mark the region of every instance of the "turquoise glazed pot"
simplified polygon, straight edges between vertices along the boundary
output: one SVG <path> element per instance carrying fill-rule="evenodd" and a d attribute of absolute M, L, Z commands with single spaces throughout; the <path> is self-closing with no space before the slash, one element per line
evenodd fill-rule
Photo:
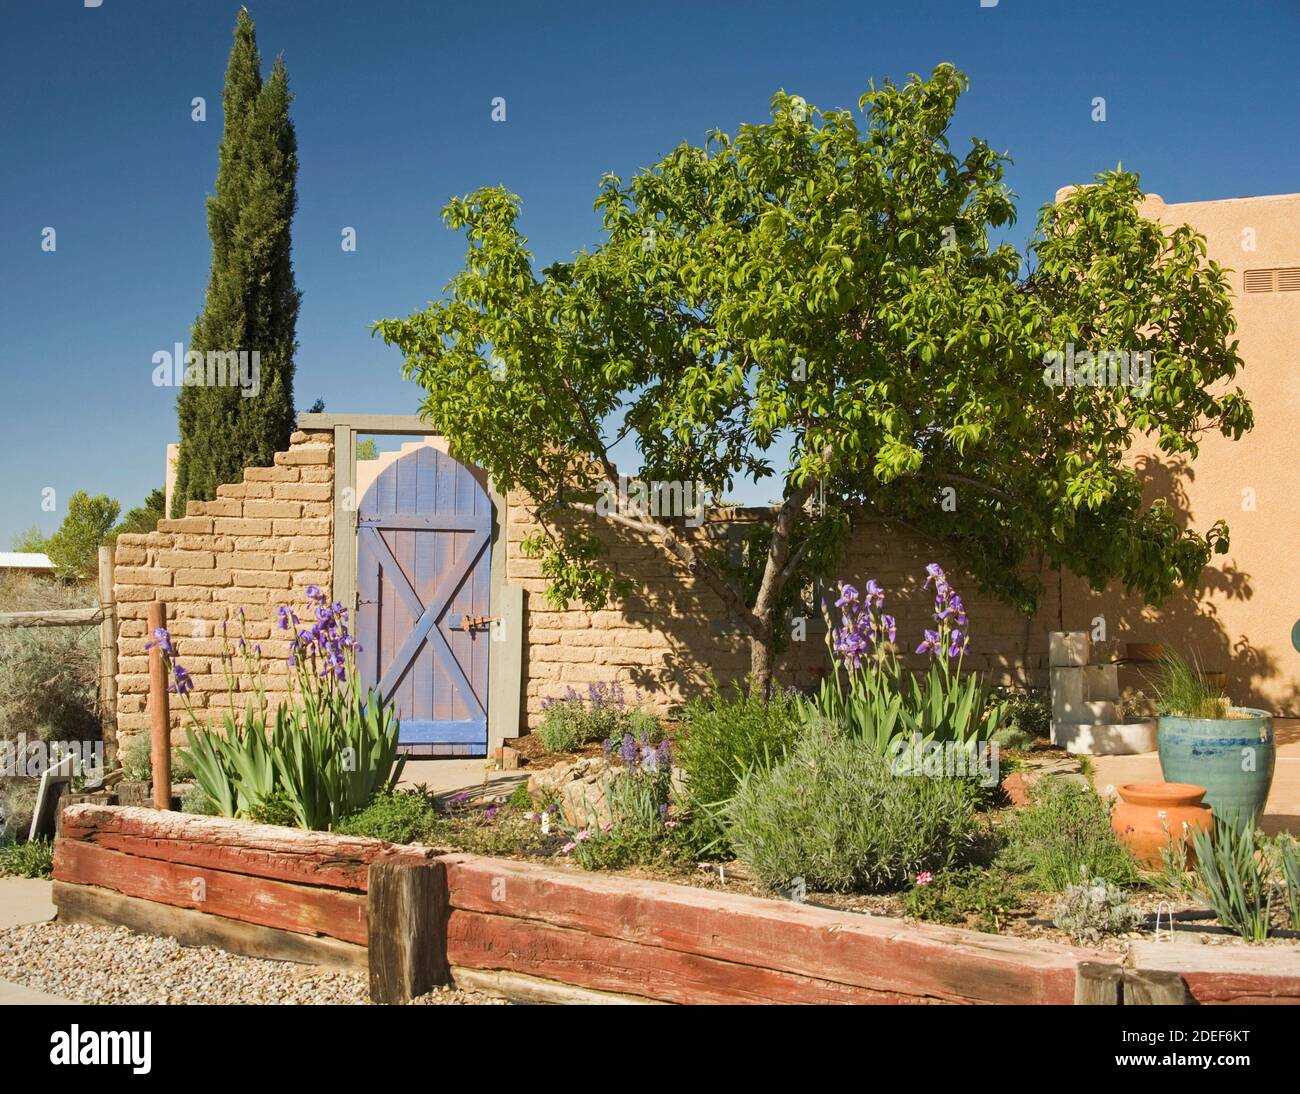
<path fill-rule="evenodd" d="M 1215 817 L 1242 830 L 1257 823 L 1265 805 L 1274 775 L 1275 747 L 1272 716 L 1264 711 L 1251 708 L 1236 708 L 1244 717 L 1229 719 L 1193 719 L 1162 714 L 1158 720 L 1157 739 L 1160 762 L 1165 780 L 1172 783 L 1189 783 L 1205 787 L 1204 803 L 1212 808 Z"/>

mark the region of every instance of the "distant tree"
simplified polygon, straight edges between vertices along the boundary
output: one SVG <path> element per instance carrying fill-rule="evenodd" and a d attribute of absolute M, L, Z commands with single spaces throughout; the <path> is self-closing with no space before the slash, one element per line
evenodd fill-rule
<path fill-rule="evenodd" d="M 79 490 L 69 500 L 67 513 L 59 529 L 49 538 L 46 551 L 60 576 L 78 580 L 89 578 L 97 572 L 97 550 L 109 541 L 121 507 L 117 501 L 105 495 L 91 496 Z"/>
<path fill-rule="evenodd" d="M 378 456 L 376 442 L 372 439 L 367 439 L 358 442 L 356 448 L 356 460 L 374 460 Z"/>
<path fill-rule="evenodd" d="M 128 511 L 112 533 L 113 537 L 126 533 L 146 533 L 154 531 L 159 520 L 165 516 L 165 493 L 163 489 L 157 488 L 150 492 L 143 504 Z"/>
<path fill-rule="evenodd" d="M 15 535 L 13 542 L 13 550 L 22 553 L 45 553 L 48 543 L 48 537 L 35 525 Z"/>
<path fill-rule="evenodd" d="M 172 515 L 183 515 L 188 499 L 213 499 L 218 485 L 240 480 L 244 466 L 270 465 L 276 452 L 286 447 L 294 424 L 293 389 L 296 321 L 300 302 L 291 261 L 291 222 L 296 206 L 297 141 L 289 113 L 290 95 L 283 58 L 276 58 L 269 80 L 263 83 L 254 26 L 246 9 L 240 9 L 223 92 L 224 124 L 214 196 L 208 198 L 208 224 L 212 245 L 212 265 L 203 309 L 192 330 L 191 349 L 200 353 L 259 352 L 258 392 L 250 397 L 241 386 L 182 386 L 178 399 L 180 446 Z"/>
<path fill-rule="evenodd" d="M 326 408 L 326 404 L 323 398 L 317 398 L 309 408 L 308 407 L 307 413 L 315 414 L 324 412 Z"/>

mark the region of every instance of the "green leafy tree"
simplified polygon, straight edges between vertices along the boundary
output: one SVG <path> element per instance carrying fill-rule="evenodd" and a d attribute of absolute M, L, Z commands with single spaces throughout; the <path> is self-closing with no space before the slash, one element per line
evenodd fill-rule
<path fill-rule="evenodd" d="M 163 489 L 157 488 L 150 492 L 143 504 L 128 511 L 122 519 L 121 523 L 113 530 L 113 536 L 128 533 L 147 533 L 155 531 L 159 520 L 165 518 L 165 493 Z"/>
<path fill-rule="evenodd" d="M 46 551 L 60 576 L 78 580 L 88 579 L 97 573 L 97 553 L 100 546 L 108 543 L 120 510 L 120 503 L 105 495 L 90 496 L 84 491 L 78 491 L 70 497 L 66 516 L 58 529 L 48 540 Z"/>
<path fill-rule="evenodd" d="M 12 544 L 12 549 L 17 552 L 28 553 L 45 553 L 48 543 L 48 537 L 35 525 L 15 535 Z"/>
<path fill-rule="evenodd" d="M 368 438 L 357 442 L 356 449 L 356 460 L 373 460 L 377 458 L 378 454 L 376 442 L 372 439 Z"/>
<path fill-rule="evenodd" d="M 630 437 L 640 453 L 642 479 L 700 483 L 720 497 L 739 479 L 779 474 L 781 503 L 750 545 L 761 553 L 746 566 L 726 565 L 671 518 L 615 510 L 606 518 L 647 537 L 715 591 L 750 635 L 754 687 L 766 689 L 790 585 L 831 571 L 851 530 L 871 524 L 907 529 L 946 548 L 989 590 L 1029 612 L 1042 590 L 1026 563 L 1040 559 L 1083 575 L 1097 586 L 1116 580 L 1155 603 L 1198 576 L 1214 549 L 1226 550 L 1226 528 L 1183 529 L 1165 502 L 1144 503 L 1139 478 L 1123 457 L 1137 434 L 1150 433 L 1165 454 L 1195 457 L 1200 431 L 1211 427 L 1235 439 L 1253 423 L 1244 395 L 1223 385 L 1240 367 L 1225 271 L 1205 259 L 1205 242 L 1187 227 L 1169 231 L 1138 215 L 1138 178 L 1119 169 L 1043 208 L 1026 255 L 990 237 L 1014 221 L 1013 196 L 1002 181 L 1006 159 L 977 138 L 960 157 L 946 135 L 966 77 L 945 64 L 928 77 L 873 87 L 861 98 L 862 124 L 851 110 L 820 111 L 783 92 L 774 96 L 770 122 L 710 135 L 703 147 L 683 144 L 629 181 L 607 174 L 595 203 L 605 227 L 600 244 L 538 272 L 516 224 L 519 200 L 495 186 L 449 203 L 444 221 L 469 239 L 465 267 L 426 312 L 376 323 L 376 331 L 405 353 L 404 371 L 427 391 L 421 412 L 451 440 L 456 456 L 488 469 L 500 490 L 523 489 L 536 500 L 544 531 L 526 544 L 540 558 L 551 602 L 599 605 L 628 587 L 603 554 L 598 491 L 613 492 L 620 476 L 610 450 Z M 1151 386 L 1048 386 L 1043 362 L 1069 348 L 1152 353 Z"/>
<path fill-rule="evenodd" d="M 296 321 L 300 302 L 291 261 L 291 222 L 296 207 L 297 141 L 289 113 L 290 96 L 283 58 L 276 59 L 269 79 L 264 84 L 253 22 L 244 8 L 237 19 L 223 94 L 224 125 L 215 190 L 207 204 L 212 263 L 204 307 L 192 330 L 191 349 L 202 353 L 259 352 L 259 369 L 255 385 L 183 386 L 177 399 L 181 440 L 172 515 L 183 515 L 187 500 L 214 498 L 217 485 L 240 480 L 244 466 L 270 464 L 276 451 L 286 448 L 294 423 L 293 390 Z"/>

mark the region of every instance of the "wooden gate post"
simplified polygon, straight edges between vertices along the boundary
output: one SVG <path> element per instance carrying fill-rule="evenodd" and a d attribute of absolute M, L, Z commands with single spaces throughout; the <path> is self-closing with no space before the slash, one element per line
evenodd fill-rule
<path fill-rule="evenodd" d="M 162 601 L 148 604 L 148 629 L 151 642 L 155 642 L 149 654 L 151 733 L 152 795 L 154 808 L 169 811 L 172 803 L 170 722 L 167 675 L 161 647 L 153 637 L 157 630 L 166 627 L 166 606 Z"/>
<path fill-rule="evenodd" d="M 371 1002 L 382 1004 L 404 1003 L 450 981 L 450 972 L 446 957 L 446 923 L 449 909 L 445 863 L 433 861 L 372 863 L 368 869 L 367 926 Z"/>
<path fill-rule="evenodd" d="M 100 626 L 100 706 L 105 768 L 116 751 L 116 708 L 117 699 L 116 676 L 118 668 L 117 617 L 114 595 L 113 550 L 112 546 L 101 546 L 98 550 L 98 588 L 100 607 L 103 616 Z"/>

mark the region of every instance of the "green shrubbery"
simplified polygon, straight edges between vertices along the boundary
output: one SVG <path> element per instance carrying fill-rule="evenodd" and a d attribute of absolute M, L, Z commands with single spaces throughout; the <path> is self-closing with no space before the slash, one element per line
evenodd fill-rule
<path fill-rule="evenodd" d="M 438 828 L 438 818 L 427 795 L 419 790 L 396 790 L 375 795 L 365 807 L 343 818 L 335 827 L 335 831 L 345 834 L 365 836 L 402 844 L 427 841 Z"/>
<path fill-rule="evenodd" d="M 957 924 L 962 924 L 973 918 L 977 929 L 992 933 L 998 932 L 1020 903 L 1021 886 L 1014 876 L 1000 869 L 984 866 L 967 866 L 943 871 L 937 875 L 921 874 L 904 897 L 904 908 L 908 914 L 924 921 Z"/>
<path fill-rule="evenodd" d="M 98 704 L 99 636 L 95 627 L 25 627 L 0 629 L 0 737 L 12 740 L 22 731 L 28 740 L 93 741 L 101 738 Z M 28 575 L 7 575 L 0 579 L 0 612 L 89 607 L 98 603 L 93 589 Z"/>
<path fill-rule="evenodd" d="M 737 685 L 729 695 L 715 687 L 704 697 L 691 700 L 685 707 L 682 730 L 677 739 L 677 762 L 685 773 L 686 804 L 690 810 L 689 839 L 699 855 L 724 856 L 729 852 L 722 814 L 744 775 L 756 766 L 766 770 L 782 760 L 797 738 L 799 724 L 798 701 L 793 693 L 777 692 L 767 702 Z"/>
<path fill-rule="evenodd" d="M 218 814 L 324 830 L 367 805 L 375 794 L 395 788 L 405 761 L 397 756 L 398 722 L 392 707 L 381 701 L 373 689 L 362 690 L 355 663 L 355 643 L 346 626 L 346 610 L 315 586 L 308 586 L 305 615 L 316 621 L 308 631 L 288 607 L 279 608 L 280 627 L 288 631 L 291 701 L 278 704 L 269 728 L 266 716 L 266 669 L 259 647 L 239 638 L 249 698 L 241 721 L 227 711 L 221 734 L 199 724 L 185 698 L 193 686 L 187 671 L 176 662 L 169 632 L 160 628 L 150 642 L 160 645 L 173 679 L 172 689 L 185 701 L 191 722 L 182 758 Z M 229 649 L 222 656 L 232 706 L 238 682 Z"/>
<path fill-rule="evenodd" d="M 48 878 L 52 875 L 53 857 L 53 842 L 47 839 L 38 839 L 33 841 L 0 845 L 0 876 L 8 875 L 26 878 Z"/>
<path fill-rule="evenodd" d="M 1140 879 L 1133 857 L 1118 841 L 1112 829 L 1108 809 L 1091 787 L 1061 778 L 1045 778 L 1031 790 L 1029 807 L 1012 815 L 1005 829 L 1007 844 L 1000 861 L 1046 891 L 1062 892 L 1069 886 L 1098 876 L 1115 885 L 1132 885 Z"/>
<path fill-rule="evenodd" d="M 569 687 L 564 698 L 546 701 L 543 705 L 543 716 L 537 731 L 542 742 L 550 752 L 573 752 L 590 743 L 608 740 L 620 741 L 628 732 L 638 737 L 647 733 L 662 733 L 657 720 L 647 712 L 627 707 L 622 686 L 616 682 L 611 684 L 595 683 L 588 685 L 586 697 Z"/>
<path fill-rule="evenodd" d="M 872 744 L 827 725 L 811 725 L 787 757 L 767 772 L 750 771 L 726 811 L 726 834 L 737 855 L 762 882 L 775 889 L 786 889 L 800 877 L 807 888 L 833 891 L 881 891 L 903 887 L 923 872 L 945 869 L 960 862 L 974 851 L 979 837 L 975 786 L 967 779 L 895 775 Z"/>

